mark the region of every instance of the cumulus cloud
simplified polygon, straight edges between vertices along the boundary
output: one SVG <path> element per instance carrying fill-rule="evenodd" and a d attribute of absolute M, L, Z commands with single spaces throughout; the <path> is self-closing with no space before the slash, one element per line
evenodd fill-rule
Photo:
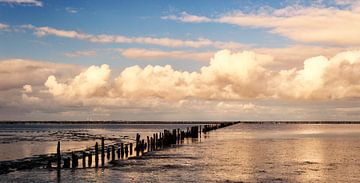
<path fill-rule="evenodd" d="M 239 119 L 239 115 L 243 115 L 241 119 L 296 119 L 337 119 L 341 117 L 356 119 L 360 111 L 351 108 L 359 106 L 360 88 L 360 51 L 351 51 L 341 52 L 332 57 L 316 56 L 304 60 L 303 67 L 279 70 L 272 69 L 269 65 L 274 62 L 271 56 L 250 51 L 232 52 L 228 50 L 223 50 L 216 53 L 210 60 L 209 64 L 194 72 L 181 71 L 173 68 L 169 65 L 163 66 L 155 66 L 149 65 L 145 67 L 135 66 L 125 68 L 119 73 L 112 73 L 109 65 L 94 66 L 84 69 L 71 65 L 25 60 L 9 60 L 0 62 L 0 96 L 0 114 L 11 119 L 17 119 L 25 114 L 33 119 L 55 119 L 72 119 L 85 120 L 89 115 L 98 119 L 140 119 L 144 120 L 155 119 L 223 119 L 225 113 L 225 119 Z M 319 103 L 324 104 L 325 108 L 318 108 Z M 353 115 L 347 117 L 348 112 Z M 345 108 L 349 110 L 337 110 Z"/>
<path fill-rule="evenodd" d="M 184 51 L 167 51 L 152 49 L 131 48 L 127 48 L 129 49 L 123 49 L 119 50 L 122 55 L 127 58 L 136 59 L 141 59 L 145 60 L 152 59 L 184 59 L 191 60 L 204 61 L 208 61 L 214 53 L 212 52 L 204 52 Z"/>
<path fill-rule="evenodd" d="M 32 91 L 32 86 L 30 85 L 24 85 L 23 88 L 25 93 L 31 93 Z"/>
<path fill-rule="evenodd" d="M 90 97 L 102 96 L 106 95 L 107 91 L 108 91 L 107 86 L 109 84 L 110 70 L 108 65 L 102 65 L 101 67 L 93 66 L 90 67 L 85 71 L 76 76 L 71 82 L 70 84 L 64 84 L 57 81 L 56 77 L 52 75 L 48 77 L 47 81 L 45 82 L 45 86 L 49 88 L 50 93 L 51 93 L 55 96 L 64 96 L 68 98 L 81 97 L 85 98 Z"/>
<path fill-rule="evenodd" d="M 273 61 L 271 56 L 248 51 L 233 53 L 228 50 L 222 50 L 215 54 L 208 65 L 195 72 L 180 71 L 173 69 L 170 65 L 162 66 L 153 66 L 149 65 L 144 68 L 137 66 L 127 67 L 113 81 L 110 77 L 110 69 L 108 65 L 92 66 L 67 83 L 58 82 L 55 76 L 50 76 L 45 84 L 51 94 L 57 97 L 73 100 L 85 100 L 93 98 L 121 98 L 129 99 L 158 98 L 170 101 L 178 101 L 191 98 L 202 100 L 231 100 L 254 99 L 283 99 L 308 100 L 312 99 L 327 100 L 360 97 L 360 57 L 360 51 L 354 51 L 342 52 L 329 59 L 323 56 L 313 57 L 305 60 L 303 68 L 275 71 L 266 66 Z"/>
<path fill-rule="evenodd" d="M 336 55 L 337 53 L 345 51 L 351 50 L 351 48 L 337 47 L 326 47 L 306 45 L 292 45 L 287 47 L 269 48 L 254 48 L 250 50 L 258 53 L 270 55 L 274 57 L 274 62 L 273 64 L 274 68 L 286 69 L 296 67 L 298 68 L 303 66 L 303 62 L 308 58 L 315 57 L 319 55 L 321 55 L 327 57 L 332 57 Z M 356 49 L 355 47 L 353 50 Z"/>
<path fill-rule="evenodd" d="M 4 3 L 15 4 L 24 5 L 35 6 L 42 7 L 43 5 L 43 3 L 39 0 L 0 0 L 0 3 Z"/>
<path fill-rule="evenodd" d="M 244 45 L 234 42 L 227 42 L 215 41 L 203 38 L 200 38 L 196 40 L 185 40 L 168 38 L 140 37 L 130 37 L 119 35 L 106 35 L 108 34 L 95 35 L 73 31 L 57 29 L 49 27 L 36 27 L 32 25 L 24 25 L 21 27 L 33 30 L 36 35 L 40 37 L 50 35 L 61 37 L 83 40 L 91 42 L 100 43 L 122 43 L 126 44 L 130 43 L 145 44 L 162 46 L 167 47 L 187 47 L 196 48 L 205 47 L 228 48 L 243 48 Z"/>
<path fill-rule="evenodd" d="M 323 56 L 321 56 L 310 58 L 304 61 L 304 68 L 299 70 L 282 70 L 274 80 L 274 85 L 278 86 L 277 91 L 277 95 L 280 97 L 287 97 L 299 99 L 320 99 L 327 100 L 331 99 L 354 98 L 360 97 L 360 80 L 356 79 L 360 77 L 360 51 L 349 51 L 340 53 L 330 59 Z"/>
<path fill-rule="evenodd" d="M 178 15 L 172 15 L 162 18 L 173 20 L 196 23 L 203 22 L 212 22 L 230 24 L 248 27 L 269 29 L 271 33 L 276 33 L 287 37 L 296 41 L 308 43 L 319 43 L 331 45 L 339 45 L 343 46 L 356 45 L 360 45 L 360 34 L 358 30 L 360 27 L 360 4 L 356 3 L 349 9 L 340 9 L 329 7 L 311 7 L 291 6 L 280 9 L 276 9 L 271 11 L 263 11 L 256 13 L 244 13 L 239 11 L 227 14 L 214 18 L 192 15 L 185 13 Z"/>
<path fill-rule="evenodd" d="M 79 66 L 72 65 L 68 64 L 60 64 L 48 62 L 20 59 L 9 59 L 5 60 L 0 60 L 0 90 L 8 90 L 21 88 L 25 85 L 31 85 L 35 86 L 42 85 L 47 79 L 49 75 L 56 74 L 60 78 L 70 77 L 75 73 L 80 71 Z"/>

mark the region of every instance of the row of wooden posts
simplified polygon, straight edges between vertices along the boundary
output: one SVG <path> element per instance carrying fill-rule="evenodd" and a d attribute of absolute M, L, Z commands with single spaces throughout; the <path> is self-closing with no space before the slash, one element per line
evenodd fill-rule
<path fill-rule="evenodd" d="M 104 167 L 106 161 L 105 154 L 108 162 L 115 161 L 117 156 L 118 160 L 122 159 L 126 159 L 130 157 L 136 156 L 137 157 L 145 154 L 145 153 L 169 147 L 172 145 L 181 143 L 185 138 L 197 138 L 201 137 L 201 126 L 193 126 L 184 131 L 179 130 L 181 129 L 173 129 L 171 133 L 169 130 L 165 130 L 162 132 L 153 134 L 153 136 L 147 136 L 146 139 L 141 139 L 139 132 L 136 135 L 136 140 L 135 144 L 131 143 L 124 144 L 124 143 L 105 145 L 105 140 L 103 136 L 101 139 L 101 146 L 96 142 L 93 150 L 84 151 L 80 151 L 80 153 L 72 152 L 71 156 L 62 157 L 61 153 L 60 144 L 59 140 L 57 145 L 56 164 L 56 169 L 67 168 L 79 168 L 79 159 L 82 159 L 82 168 L 91 167 Z M 209 125 L 205 125 L 202 131 L 204 133 L 220 128 L 228 126 L 234 123 L 221 123 L 219 124 Z M 92 166 L 93 160 L 91 159 L 95 156 L 94 166 Z M 49 162 L 49 167 L 52 167 L 52 162 Z M 133 151 L 135 151 L 135 155 L 133 155 Z"/>

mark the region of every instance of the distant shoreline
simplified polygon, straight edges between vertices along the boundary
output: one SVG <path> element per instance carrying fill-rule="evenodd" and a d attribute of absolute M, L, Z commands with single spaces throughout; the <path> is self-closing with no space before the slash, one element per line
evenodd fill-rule
<path fill-rule="evenodd" d="M 242 124 L 360 124 L 360 121 L 0 121 L 0 124 L 215 124 L 225 122 L 234 122 Z"/>

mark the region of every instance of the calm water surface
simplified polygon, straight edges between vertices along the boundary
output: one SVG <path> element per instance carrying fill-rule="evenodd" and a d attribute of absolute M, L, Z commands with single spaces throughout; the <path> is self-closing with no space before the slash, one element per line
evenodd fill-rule
<path fill-rule="evenodd" d="M 341 125 L 337 124 L 331 125 L 288 124 L 239 124 L 214 131 L 202 136 L 201 140 L 185 143 L 177 147 L 154 152 L 140 159 L 122 161 L 120 165 L 103 169 L 90 169 L 62 170 L 59 175 L 57 171 L 41 169 L 14 172 L 0 176 L 0 182 L 135 182 L 257 182 L 360 182 L 360 125 Z M 137 126 L 130 128 L 136 131 L 152 132 L 164 127 Z M 95 132 L 101 129 L 92 128 Z M 111 136 L 106 128 L 105 133 Z M 0 150 L 3 151 L 3 145 Z"/>

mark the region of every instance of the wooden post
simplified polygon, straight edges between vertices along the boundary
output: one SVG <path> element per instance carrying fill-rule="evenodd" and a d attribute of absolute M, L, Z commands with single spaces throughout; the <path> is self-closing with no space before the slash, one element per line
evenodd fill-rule
<path fill-rule="evenodd" d="M 92 163 L 92 155 L 91 151 L 89 151 L 88 156 L 88 167 L 91 167 Z"/>
<path fill-rule="evenodd" d="M 130 157 L 132 155 L 133 151 L 133 143 L 130 143 Z"/>
<path fill-rule="evenodd" d="M 154 145 L 153 141 L 154 143 L 153 137 L 150 137 L 150 144 L 151 142 L 150 150 L 153 151 L 154 149 Z"/>
<path fill-rule="evenodd" d="M 128 157 L 128 144 L 126 144 L 125 147 L 125 157 Z"/>
<path fill-rule="evenodd" d="M 61 169 L 61 161 L 60 146 L 60 141 L 58 141 L 57 148 L 57 168 L 60 169 Z"/>
<path fill-rule="evenodd" d="M 176 138 L 177 140 L 176 133 L 176 129 L 173 129 L 172 136 L 173 136 L 172 143 L 172 144 L 176 144 Z"/>
<path fill-rule="evenodd" d="M 105 161 L 105 150 L 104 141 L 104 137 L 102 137 L 101 140 L 101 147 L 102 145 L 101 150 L 101 162 L 103 168 Z"/>
<path fill-rule="evenodd" d="M 150 150 L 150 140 L 148 135 L 147 137 L 147 152 L 151 151 Z"/>
<path fill-rule="evenodd" d="M 82 162 L 83 168 L 86 168 L 86 155 L 85 151 L 83 151 L 82 158 Z"/>
<path fill-rule="evenodd" d="M 78 160 L 77 156 L 73 151 L 72 154 L 72 168 L 76 168 L 78 165 Z"/>
<path fill-rule="evenodd" d="M 152 146 L 153 144 L 153 150 L 157 149 L 156 148 L 156 136 L 157 135 L 153 134 L 153 139 L 152 144 L 153 142 Z"/>
<path fill-rule="evenodd" d="M 144 147 L 145 149 L 144 144 L 145 144 L 144 139 L 142 139 L 141 144 L 141 151 L 143 155 L 144 153 Z"/>
<path fill-rule="evenodd" d="M 198 132 L 199 134 L 198 126 L 195 126 L 191 127 L 191 137 L 194 138 L 198 138 Z"/>
<path fill-rule="evenodd" d="M 140 149 L 139 144 L 140 136 L 137 132 L 136 137 L 136 147 L 135 145 L 136 156 L 139 156 L 139 151 Z"/>
<path fill-rule="evenodd" d="M 64 159 L 64 163 L 63 168 L 70 168 L 70 157 L 68 157 Z"/>
<path fill-rule="evenodd" d="M 107 150 L 107 160 L 111 159 L 110 158 L 110 147 L 108 145 Z"/>
<path fill-rule="evenodd" d="M 96 141 L 95 148 L 95 166 L 97 169 L 98 165 L 98 159 L 99 161 L 98 154 L 98 144 Z"/>
<path fill-rule="evenodd" d="M 125 144 L 121 143 L 121 151 L 120 149 L 121 155 L 122 160 L 124 157 L 124 145 Z"/>
<path fill-rule="evenodd" d="M 155 136 L 155 149 L 157 149 L 159 145 L 158 133 L 156 133 Z"/>
<path fill-rule="evenodd" d="M 117 155 L 118 159 L 120 159 L 121 151 L 120 150 L 120 146 L 118 144 L 117 151 Z"/>
<path fill-rule="evenodd" d="M 177 129 L 177 142 L 179 145 L 180 139 L 180 129 Z"/>
<path fill-rule="evenodd" d="M 199 129 L 200 139 L 201 137 L 201 131 L 202 133 L 201 128 L 202 126 L 200 124 Z"/>
<path fill-rule="evenodd" d="M 112 161 L 116 160 L 115 159 L 115 147 L 116 146 L 112 145 Z"/>

